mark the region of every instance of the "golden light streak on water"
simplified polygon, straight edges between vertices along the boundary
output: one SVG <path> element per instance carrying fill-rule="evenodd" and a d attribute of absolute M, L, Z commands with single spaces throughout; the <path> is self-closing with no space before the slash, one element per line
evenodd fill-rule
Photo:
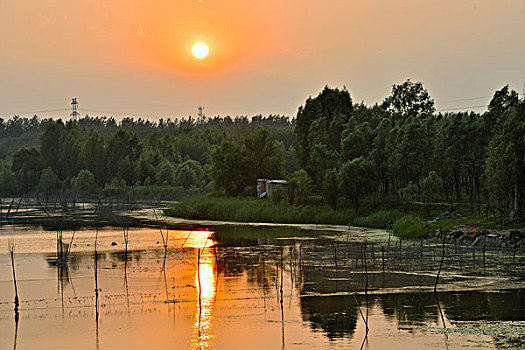
<path fill-rule="evenodd" d="M 210 237 L 211 233 L 208 231 L 196 231 L 196 240 L 204 240 L 203 244 L 197 253 L 197 268 L 195 274 L 195 284 L 197 288 L 196 303 L 196 313 L 193 328 L 193 334 L 191 344 L 191 349 L 211 349 L 212 343 L 214 337 L 212 333 L 214 302 L 216 291 L 216 268 L 215 251 L 208 247 L 216 244 Z"/>

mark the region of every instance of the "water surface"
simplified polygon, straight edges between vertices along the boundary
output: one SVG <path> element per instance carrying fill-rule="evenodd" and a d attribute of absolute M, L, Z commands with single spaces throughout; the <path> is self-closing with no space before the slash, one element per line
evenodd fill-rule
<path fill-rule="evenodd" d="M 212 349 L 269 349 L 284 348 L 387 349 L 428 348 L 434 349 L 497 348 L 500 340 L 492 334 L 466 334 L 449 330 L 473 324 L 474 328 L 488 322 L 525 320 L 525 296 L 523 290 L 491 291 L 457 291 L 434 294 L 430 292 L 436 277 L 429 272 L 404 271 L 388 267 L 383 273 L 379 257 L 364 270 L 363 261 L 358 259 L 359 245 L 337 245 L 321 232 L 287 228 L 282 229 L 243 227 L 187 231 L 163 230 L 163 235 L 168 237 L 168 251 L 164 250 L 159 228 L 130 228 L 128 252 L 124 251 L 123 228 L 100 228 L 95 265 L 94 228 L 84 228 L 75 232 L 71 255 L 67 265 L 56 263 L 56 232 L 36 227 L 19 227 L 7 226 L 0 233 L 0 250 L 6 253 L 8 237 L 14 238 L 16 245 L 16 268 L 21 302 L 18 324 L 13 313 L 13 287 L 10 260 L 7 254 L 0 255 L 0 348 L 111 349 L 117 348 L 138 349 Z M 441 284 L 453 286 L 461 277 L 445 277 Z M 64 231 L 63 235 L 69 240 L 73 231 Z M 369 327 L 367 338 L 365 320 Z M 439 262 L 431 259 L 428 264 Z"/>

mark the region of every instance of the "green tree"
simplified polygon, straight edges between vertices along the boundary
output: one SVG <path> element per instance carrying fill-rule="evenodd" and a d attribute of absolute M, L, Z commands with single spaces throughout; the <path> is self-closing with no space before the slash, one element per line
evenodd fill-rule
<path fill-rule="evenodd" d="M 341 156 L 343 160 L 349 160 L 363 156 L 363 157 L 367 157 L 373 146 L 374 132 L 367 121 L 358 124 L 352 120 L 351 120 L 343 132 L 341 144 Z"/>
<path fill-rule="evenodd" d="M 121 159 L 118 165 L 118 169 L 117 174 L 118 178 L 124 180 L 128 186 L 131 186 L 135 184 L 135 165 L 132 161 L 129 155 L 127 155 L 122 159 Z"/>
<path fill-rule="evenodd" d="M 84 169 L 88 170 L 93 174 L 98 185 L 101 186 L 109 179 L 106 176 L 106 153 L 104 145 L 104 141 L 100 135 L 95 130 L 91 129 L 88 134 L 82 148 L 81 153 L 82 162 Z"/>
<path fill-rule="evenodd" d="M 297 195 L 299 202 L 305 204 L 307 202 L 308 197 L 312 195 L 314 190 L 314 182 L 308 174 L 304 169 L 300 169 L 293 173 L 288 182 L 288 184 L 292 192 L 288 197 L 293 201 L 294 194 L 292 193 L 297 192 Z"/>
<path fill-rule="evenodd" d="M 76 125 L 70 120 L 66 125 L 65 132 L 61 134 L 59 153 L 59 164 L 58 171 L 55 173 L 62 179 L 69 179 L 77 175 L 82 168 L 81 150 L 82 146 L 81 144 L 83 136 L 82 131 L 78 129 Z"/>
<path fill-rule="evenodd" d="M 88 196 L 95 192 L 97 186 L 94 175 L 89 170 L 83 169 L 79 171 L 76 177 L 71 178 L 71 183 L 76 192 L 83 197 Z"/>
<path fill-rule="evenodd" d="M 276 142 L 271 139 L 267 129 L 260 129 L 254 134 L 245 137 L 243 142 L 245 147 L 244 155 L 250 164 L 250 167 L 253 171 L 253 178 L 254 182 L 258 178 L 264 178 L 277 179 L 282 177 L 284 172 L 284 160 L 278 156 L 277 151 Z"/>
<path fill-rule="evenodd" d="M 45 124 L 44 130 L 40 138 L 40 147 L 45 165 L 50 167 L 57 175 L 62 167 L 60 156 L 61 142 L 63 135 L 66 131 L 63 123 L 60 119 L 56 121 L 50 120 Z"/>
<path fill-rule="evenodd" d="M 45 198 L 46 202 L 52 194 L 56 193 L 61 187 L 61 183 L 58 177 L 51 168 L 52 167 L 48 167 L 42 170 L 40 178 L 38 187 L 40 191 L 44 193 Z"/>
<path fill-rule="evenodd" d="M 389 193 L 390 176 L 388 169 L 388 162 L 389 156 L 388 149 L 392 147 L 389 143 L 392 126 L 390 120 L 384 117 L 377 126 L 374 132 L 374 136 L 372 148 L 370 151 L 370 160 L 375 164 L 375 171 L 381 183 L 381 189 L 385 195 Z"/>
<path fill-rule="evenodd" d="M 430 171 L 427 177 L 423 178 L 421 185 L 421 189 L 425 202 L 427 211 L 427 215 L 429 215 L 430 204 L 435 201 L 438 196 L 442 186 L 443 182 L 439 176 L 436 171 Z"/>
<path fill-rule="evenodd" d="M 177 175 L 177 183 L 186 189 L 189 189 L 195 186 L 197 182 L 197 178 L 195 172 L 189 165 L 185 164 L 178 170 Z"/>
<path fill-rule="evenodd" d="M 40 154 L 36 148 L 22 148 L 13 155 L 12 168 L 13 171 L 17 177 L 21 190 L 26 194 L 33 190 L 37 186 L 43 166 L 42 165 L 42 160 Z"/>
<path fill-rule="evenodd" d="M 16 194 L 18 190 L 18 183 L 17 178 L 15 174 L 11 169 L 10 165 L 6 162 L 0 161 L 0 197 L 7 196 L 12 196 Z"/>
<path fill-rule="evenodd" d="M 337 169 L 331 168 L 326 171 L 324 176 L 323 183 L 323 189 L 322 187 L 323 194 L 323 198 L 328 205 L 334 210 L 336 210 L 338 201 L 339 193 L 339 181 Z"/>
<path fill-rule="evenodd" d="M 508 84 L 501 89 L 496 91 L 488 106 L 488 110 L 490 118 L 495 122 L 495 119 L 501 117 L 506 110 L 517 105 L 519 101 L 519 96 L 517 92 L 513 90 L 510 90 Z"/>
<path fill-rule="evenodd" d="M 509 215 L 514 218 L 518 218 L 523 216 L 523 209 L 525 206 L 525 185 L 523 180 L 525 175 L 525 101 L 521 101 L 519 104 L 505 111 L 499 119 L 495 129 L 495 135 L 491 140 L 487 148 L 487 155 L 485 165 L 485 170 L 486 186 L 488 190 L 489 197 L 496 205 L 502 215 L 510 209 L 512 203 L 512 211 Z"/>
<path fill-rule="evenodd" d="M 124 176 L 129 177 L 125 179 L 129 184 L 133 184 L 133 180 L 129 173 L 129 169 L 133 168 L 135 163 L 139 158 L 142 147 L 139 139 L 136 133 L 130 132 L 120 128 L 111 138 L 108 143 L 106 160 L 107 178 L 113 178 L 119 175 L 119 168 L 122 168 L 120 172 L 127 171 Z M 127 155 L 129 160 L 124 161 L 126 157 Z M 122 161 L 126 162 L 121 165 Z"/>
<path fill-rule="evenodd" d="M 329 187 L 324 183 L 329 180 L 327 180 L 326 173 L 332 169 L 336 169 L 338 166 L 339 158 L 339 154 L 335 151 L 329 149 L 326 145 L 322 144 L 315 144 L 312 148 L 310 157 L 307 166 L 307 170 L 309 174 L 314 181 L 314 184 L 318 190 L 322 191 Z"/>
<path fill-rule="evenodd" d="M 391 115 L 396 120 L 412 117 L 428 117 L 432 116 L 435 110 L 434 101 L 421 82 L 414 83 L 409 79 L 402 83 L 393 85 L 391 95 L 384 100 L 383 106 Z"/>
<path fill-rule="evenodd" d="M 411 180 L 405 187 L 398 189 L 398 193 L 401 198 L 403 202 L 404 212 L 406 213 L 409 208 L 416 198 L 418 194 L 419 190 L 417 186 Z"/>
<path fill-rule="evenodd" d="M 354 201 L 356 214 L 358 211 L 361 197 L 369 191 L 374 178 L 373 175 L 373 165 L 370 161 L 363 157 L 359 157 L 345 162 L 341 169 L 340 175 L 341 189 L 343 194 Z"/>
<path fill-rule="evenodd" d="M 174 185 L 176 178 L 176 168 L 171 162 L 167 161 L 162 161 L 158 166 L 155 173 L 155 180 L 157 184 L 162 185 Z"/>
<path fill-rule="evenodd" d="M 203 185 L 205 181 L 205 173 L 200 163 L 197 161 L 189 159 L 180 164 L 177 170 L 176 179 L 177 177 L 177 183 L 186 188 L 195 187 L 199 187 Z M 181 173 L 182 169 L 185 169 L 182 175 Z"/>
<path fill-rule="evenodd" d="M 487 190 L 489 200 L 493 206 L 497 208 L 501 216 L 508 212 L 512 191 L 516 183 L 517 165 L 517 160 L 515 156 L 516 151 L 513 143 L 509 143 L 504 136 L 500 134 L 493 137 L 488 147 L 487 156 L 485 163 L 485 183 Z"/>
<path fill-rule="evenodd" d="M 237 196 L 247 191 L 247 188 L 255 187 L 249 161 L 244 155 L 241 147 L 237 144 L 231 141 L 225 141 L 219 146 L 213 147 L 211 153 L 212 164 L 211 171 L 211 177 L 214 183 L 214 187 L 216 191 L 224 193 L 231 196 Z"/>
<path fill-rule="evenodd" d="M 296 149 L 299 165 L 303 168 L 309 171 L 307 166 L 310 162 L 312 148 L 317 144 L 325 145 L 329 151 L 339 152 L 341 143 L 341 133 L 352 114 L 353 110 L 352 100 L 347 90 L 332 89 L 326 86 L 322 92 L 315 98 L 308 98 L 304 107 L 300 107 L 297 115 L 294 133 L 296 142 Z"/>

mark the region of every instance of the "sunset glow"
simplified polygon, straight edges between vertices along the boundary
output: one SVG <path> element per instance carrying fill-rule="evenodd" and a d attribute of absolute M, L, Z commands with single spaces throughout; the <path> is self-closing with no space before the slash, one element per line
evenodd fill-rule
<path fill-rule="evenodd" d="M 408 0 L 403 6 L 391 1 L 361 2 L 337 0 L 327 5 L 311 0 L 301 3 L 272 0 L 263 3 L 237 0 L 211 1 L 170 1 L 140 2 L 96 0 L 79 2 L 73 10 L 64 0 L 38 2 L 16 1 L 0 2 L 0 20 L 5 29 L 0 34 L 0 65 L 5 83 L 0 88 L 3 99 L 0 103 L 1 112 L 8 115 L 32 116 L 29 112 L 62 109 L 65 97 L 78 96 L 86 107 L 119 117 L 116 112 L 157 119 L 168 116 L 189 117 L 200 101 L 206 104 L 208 113 L 215 115 L 249 115 L 275 113 L 294 116 L 305 97 L 315 94 L 325 85 L 348 87 L 354 100 L 369 103 L 381 102 L 389 93 L 391 85 L 408 77 L 423 81 L 437 102 L 438 109 L 475 105 L 480 103 L 439 105 L 441 100 L 489 96 L 494 88 L 506 84 L 522 91 L 524 46 L 507 44 L 521 41 L 525 3 L 518 0 L 499 2 L 480 0 L 425 2 Z M 201 41 L 210 49 L 207 56 L 194 55 L 191 48 Z M 69 111 L 36 113 L 41 117 L 68 117 Z M 497 67 L 506 67 L 497 74 L 481 78 L 482 72 L 495 71 Z M 496 55 L 486 58 L 487 48 Z M 94 113 L 81 110 L 82 115 Z"/>

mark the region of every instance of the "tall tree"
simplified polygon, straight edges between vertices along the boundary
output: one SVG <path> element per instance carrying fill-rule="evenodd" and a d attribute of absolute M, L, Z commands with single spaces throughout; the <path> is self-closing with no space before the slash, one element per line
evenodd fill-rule
<path fill-rule="evenodd" d="M 283 160 L 277 153 L 276 142 L 271 138 L 267 129 L 260 129 L 255 134 L 244 137 L 245 156 L 250 164 L 250 167 L 253 171 L 253 178 L 254 182 L 258 178 L 268 178 L 273 179 L 280 178 L 284 175 Z"/>
<path fill-rule="evenodd" d="M 61 119 L 54 121 L 50 121 L 45 124 L 44 130 L 40 138 L 40 147 L 45 166 L 50 166 L 52 170 L 57 174 L 59 173 L 62 166 L 60 157 L 61 143 L 62 137 L 65 132 L 65 127 Z"/>
<path fill-rule="evenodd" d="M 100 135 L 95 130 L 91 129 L 88 134 L 81 150 L 82 155 L 81 156 L 84 169 L 89 170 L 93 174 L 98 185 L 101 186 L 108 180 L 106 177 L 106 154 L 104 145 L 104 141 Z"/>
<path fill-rule="evenodd" d="M 517 92 L 513 90 L 510 90 L 508 84 L 501 89 L 496 91 L 494 95 L 489 104 L 488 109 L 489 115 L 493 121 L 497 118 L 503 115 L 504 112 L 510 108 L 517 105 L 519 100 L 519 96 Z"/>
<path fill-rule="evenodd" d="M 306 169 L 311 155 L 311 151 L 315 144 L 320 144 L 324 145 L 330 150 L 339 152 L 341 143 L 341 133 L 352 114 L 353 108 L 352 100 L 347 90 L 332 89 L 327 86 L 316 98 L 308 98 L 304 107 L 300 106 L 297 116 L 295 129 L 296 149 L 300 166 Z"/>
<path fill-rule="evenodd" d="M 25 195 L 34 189 L 38 183 L 42 169 L 43 168 L 41 155 L 36 148 L 22 148 L 13 155 L 12 168 L 13 171 L 16 175 L 21 188 Z"/>
<path fill-rule="evenodd" d="M 409 117 L 428 117 L 432 116 L 435 110 L 434 101 L 421 82 L 414 83 L 409 79 L 402 83 L 393 85 L 391 95 L 384 100 L 383 106 L 391 115 L 395 120 L 403 119 Z"/>
<path fill-rule="evenodd" d="M 111 179 L 117 177 L 120 169 L 121 174 L 126 174 L 127 179 L 123 179 L 130 185 L 133 184 L 133 175 L 129 176 L 129 172 L 134 166 L 140 155 L 142 147 L 139 139 L 136 133 L 130 132 L 120 128 L 111 138 L 108 143 L 107 150 L 106 164 L 107 174 L 107 179 Z"/>
<path fill-rule="evenodd" d="M 374 180 L 373 173 L 373 164 L 368 160 L 363 157 L 359 157 L 348 161 L 343 164 L 340 175 L 341 187 L 343 194 L 354 201 L 356 213 L 358 212 L 360 204 L 360 200 L 364 194 L 370 191 L 370 187 Z"/>
<path fill-rule="evenodd" d="M 233 196 L 237 196 L 246 192 L 247 188 L 251 187 L 255 188 L 255 184 L 251 172 L 248 159 L 244 156 L 242 148 L 236 143 L 232 141 L 224 141 L 221 145 L 212 147 L 211 156 L 212 162 L 211 173 L 211 177 L 214 183 L 216 192 L 223 192 L 228 195 Z"/>

